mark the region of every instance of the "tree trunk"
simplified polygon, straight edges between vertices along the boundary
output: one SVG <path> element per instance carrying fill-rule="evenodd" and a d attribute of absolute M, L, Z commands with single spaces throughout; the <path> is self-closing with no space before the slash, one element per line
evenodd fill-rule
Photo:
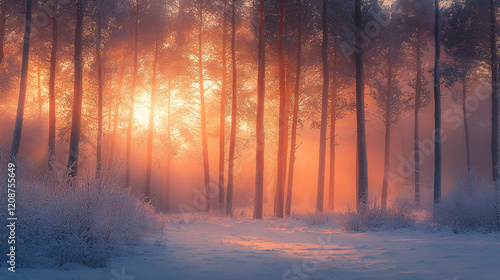
<path fill-rule="evenodd" d="M 414 127 L 414 147 L 415 159 L 414 163 L 415 171 L 415 202 L 418 207 L 421 201 L 420 194 L 420 154 L 419 131 L 419 112 L 421 104 L 422 75 L 422 64 L 421 41 L 421 36 L 420 29 L 417 29 L 417 35 L 416 58 L 416 68 L 417 68 L 415 100 Z"/>
<path fill-rule="evenodd" d="M 98 122 L 97 145 L 96 168 L 96 176 L 99 177 L 101 173 L 102 161 L 102 145 L 103 123 L 103 77 L 102 68 L 101 45 L 101 36 L 102 30 L 101 17 L 100 12 L 98 12 L 97 27 L 97 32 L 96 55 L 97 62 L 98 96 Z"/>
<path fill-rule="evenodd" d="M 118 90 L 117 94 L 114 99 L 115 99 L 113 118 L 114 118 L 113 123 L 113 129 L 110 147 L 110 158 L 113 158 L 115 154 L 116 138 L 118 122 L 119 116 L 120 102 L 123 86 L 123 81 L 125 76 L 126 64 L 126 57 L 127 59 L 126 53 L 123 58 L 122 67 L 119 78 L 118 86 Z"/>
<path fill-rule="evenodd" d="M 321 213 L 323 212 L 324 196 L 325 167 L 326 159 L 326 140 L 327 128 L 328 106 L 329 71 L 328 66 L 328 41 L 327 8 L 327 0 L 323 0 L 322 28 L 323 28 L 322 56 L 323 68 L 323 82 L 322 105 L 320 132 L 320 139 L 318 179 L 317 191 L 316 212 Z"/>
<path fill-rule="evenodd" d="M 260 0 L 259 25 L 258 59 L 258 84 L 257 93 L 258 97 L 257 104 L 256 132 L 257 134 L 256 157 L 255 193 L 253 218 L 257 219 L 262 219 L 263 213 L 263 196 L 264 174 L 264 162 L 265 140 L 264 115 L 265 91 L 265 42 L 264 33 L 265 25 L 264 0 Z"/>
<path fill-rule="evenodd" d="M 153 141 L 154 127 L 155 101 L 156 95 L 157 73 L 157 66 L 159 51 L 158 40 L 156 40 L 155 45 L 155 50 L 153 66 L 152 88 L 151 95 L 150 113 L 148 133 L 147 148 L 147 159 L 146 176 L 145 199 L 146 202 L 150 202 L 151 196 L 151 183 L 152 163 Z"/>
<path fill-rule="evenodd" d="M 337 105 L 337 89 L 335 77 L 332 81 L 332 96 L 330 112 L 330 158 L 329 181 L 328 204 L 328 210 L 334 211 L 335 177 L 335 164 L 336 142 L 336 123 L 337 111 L 336 113 Z M 335 48 L 334 53 L 333 68 L 336 69 L 337 65 L 338 53 L 337 40 L 335 37 L 334 48 Z"/>
<path fill-rule="evenodd" d="M 435 15 L 434 38 L 436 50 L 434 65 L 434 96 L 435 106 L 434 110 L 435 133 L 434 144 L 435 148 L 434 157 L 434 204 L 440 203 L 441 197 L 441 95 L 440 90 L 439 69 L 439 65 L 441 54 L 441 40 L 440 29 L 441 31 L 439 16 L 439 0 L 435 0 Z"/>
<path fill-rule="evenodd" d="M 391 126 L 391 121 L 392 117 L 391 112 L 392 81 L 392 73 L 391 50 L 389 49 L 387 56 L 388 69 L 387 76 L 387 91 L 385 119 L 385 136 L 384 159 L 384 168 L 382 188 L 381 206 L 384 211 L 387 207 L 387 201 L 388 185 L 390 165 L 390 148 Z"/>
<path fill-rule="evenodd" d="M 289 217 L 291 213 L 291 208 L 293 185 L 294 169 L 295 159 L 296 145 L 297 131 L 298 119 L 299 107 L 300 85 L 301 64 L 302 44 L 302 18 L 300 14 L 297 27 L 297 58 L 296 67 L 295 90 L 293 112 L 292 129 L 291 134 L 290 155 L 287 192 L 285 212 L 285 216 Z"/>
<path fill-rule="evenodd" d="M 126 180 L 125 184 L 128 188 L 130 185 L 130 163 L 132 143 L 131 144 L 132 138 L 132 130 L 134 118 L 134 105 L 136 81 L 138 68 L 138 38 L 139 34 L 138 33 L 139 11 L 139 0 L 136 0 L 135 25 L 134 53 L 134 66 L 132 79 L 131 100 L 129 112 L 128 124 L 127 131 L 127 140 L 126 163 Z"/>
<path fill-rule="evenodd" d="M 204 88 L 203 84 L 204 80 L 203 75 L 203 40 L 202 36 L 203 26 L 203 8 L 199 6 L 199 22 L 198 29 L 199 33 L 198 36 L 198 40 L 199 76 L 200 96 L 201 118 L 201 125 L 203 158 L 204 178 L 205 195 L 206 203 L 206 212 L 209 212 L 211 208 L 210 185 L 209 162 L 208 142 L 207 135 L 206 118 L 204 94 Z"/>
<path fill-rule="evenodd" d="M 56 128 L 56 108 L 55 85 L 57 58 L 58 36 L 58 31 L 57 14 L 56 16 L 57 9 L 57 5 L 58 4 L 54 3 L 53 11 L 52 24 L 52 44 L 50 60 L 50 66 L 49 89 L 49 130 L 48 153 L 48 169 L 52 171 L 55 158 L 55 150 Z"/>
<path fill-rule="evenodd" d="M 441 106 L 440 83 L 440 23 L 439 0 L 435 0 L 435 28 L 434 32 L 435 42 L 435 58 L 434 81 L 435 116 L 435 155 L 434 178 L 434 204 L 440 203 L 441 193 L 442 164 L 441 153 Z"/>
<path fill-rule="evenodd" d="M 288 118 L 285 114 L 286 108 L 286 103 L 285 74 L 284 51 L 284 24 L 285 4 L 285 0 L 280 0 L 280 10 L 279 23 L 278 44 L 279 66 L 279 87 L 280 97 L 279 120 L 279 131 L 278 154 L 277 179 L 274 207 L 274 216 L 277 218 L 283 218 L 284 198 L 283 196 L 284 192 L 284 187 L 285 161 L 286 152 L 285 147 L 285 138 L 287 138 L 285 127 L 285 118 Z"/>
<path fill-rule="evenodd" d="M 368 167 L 366 145 L 365 115 L 363 69 L 363 51 L 358 42 L 357 49 L 355 54 L 356 74 L 356 103 L 357 125 L 357 163 L 358 167 L 357 186 L 357 208 L 359 212 L 363 212 L 365 210 L 368 200 Z M 362 23 L 361 0 L 355 0 L 355 14 L 356 38 L 360 38 L 362 30 L 364 30 Z"/>
<path fill-rule="evenodd" d="M 167 148 L 166 177 L 167 175 L 166 184 L 166 193 L 165 197 L 166 205 L 166 211 L 170 211 L 170 200 L 171 178 L 171 84 L 169 79 L 168 83 L 167 96 L 168 100 L 167 109 Z"/>
<path fill-rule="evenodd" d="M 225 117 L 226 99 L 227 63 L 226 51 L 227 45 L 227 13 L 226 15 L 227 0 L 225 0 L 223 10 L 223 21 L 222 56 L 222 79 L 221 98 L 220 121 L 219 156 L 219 204 L 218 206 L 221 210 L 224 206 L 224 173 L 225 151 Z"/>
<path fill-rule="evenodd" d="M 6 11 L 7 5 L 5 0 L 2 2 L 0 17 L 0 66 L 3 61 L 4 55 L 4 47 L 5 38 L 6 18 Z"/>
<path fill-rule="evenodd" d="M 472 170 L 471 163 L 471 153 L 469 135 L 468 118 L 467 105 L 466 100 L 467 102 L 467 80 L 463 78 L 462 83 L 462 104 L 463 114 L 464 130 L 465 134 L 466 154 L 467 170 L 467 174 L 470 175 Z"/>
<path fill-rule="evenodd" d="M 17 165 L 18 154 L 19 152 L 22 132 L 24 113 L 24 109 L 26 96 L 27 86 L 28 71 L 29 57 L 30 48 L 31 26 L 33 0 L 27 0 L 26 4 L 25 25 L 23 48 L 22 67 L 21 71 L 20 90 L 19 95 L 17 112 L 15 126 L 14 130 L 11 150 L 9 159 L 12 164 Z"/>
<path fill-rule="evenodd" d="M 42 99 L 41 80 L 41 58 L 38 62 L 37 69 L 37 84 L 38 102 L 38 114 L 41 115 L 42 113 L 43 106 Z"/>
<path fill-rule="evenodd" d="M 79 144 L 80 142 L 81 119 L 82 109 L 83 85 L 83 70 L 82 47 L 84 5 L 83 0 L 77 0 L 76 26 L 75 31 L 75 38 L 74 42 L 75 54 L 74 58 L 75 62 L 74 94 L 71 133 L 70 144 L 70 148 L 68 160 L 68 164 L 69 174 L 71 178 L 76 177 L 78 173 Z"/>
<path fill-rule="evenodd" d="M 385 139 L 384 162 L 384 170 L 382 188 L 382 198 L 381 205 L 384 210 L 387 208 L 387 202 L 388 184 L 390 165 L 390 140 L 391 134 L 390 113 L 388 112 L 386 113 L 385 126 Z"/>
<path fill-rule="evenodd" d="M 496 9 L 495 0 L 490 0 L 490 38 L 491 60 L 492 84 L 492 140 L 491 144 L 492 160 L 492 169 L 493 181 L 496 182 L 500 179 L 500 166 L 499 143 L 498 137 L 499 133 L 499 114 L 498 77 L 497 49 L 496 20 Z"/>
<path fill-rule="evenodd" d="M 234 172 L 235 150 L 236 143 L 237 121 L 237 80 L 236 57 L 235 48 L 236 40 L 235 7 L 235 0 L 232 0 L 232 16 L 231 29 L 232 33 L 231 42 L 232 73 L 232 104 L 231 127 L 230 146 L 229 150 L 228 173 L 228 185 L 227 189 L 226 212 L 226 216 L 232 216 L 233 212 L 232 203 L 233 198 L 234 178 Z"/>

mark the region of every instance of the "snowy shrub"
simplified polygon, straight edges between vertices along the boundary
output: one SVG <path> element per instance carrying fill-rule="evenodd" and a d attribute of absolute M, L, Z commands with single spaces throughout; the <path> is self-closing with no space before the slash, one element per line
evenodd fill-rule
<path fill-rule="evenodd" d="M 440 204 L 436 206 L 436 210 L 434 216 L 434 221 L 439 224 L 451 227 L 454 232 L 460 232 L 474 230 L 480 230 L 491 231 L 500 230 L 499 217 L 500 195 L 498 189 L 488 180 L 479 180 L 473 173 L 465 178 L 457 180 L 453 190 L 441 200 Z"/>
<path fill-rule="evenodd" d="M 115 173 L 106 170 L 100 178 L 90 177 L 85 178 L 70 186 L 52 172 L 42 176 L 22 172 L 17 177 L 21 179 L 17 185 L 17 215 L 18 219 L 16 228 L 17 246 L 16 258 L 19 266 L 28 267 L 49 266 L 60 266 L 66 263 L 79 263 L 93 267 L 102 267 L 107 265 L 111 257 L 117 254 L 124 245 L 133 245 L 138 243 L 143 236 L 161 229 L 163 224 L 150 205 L 144 203 L 132 195 L 129 190 L 125 189 Z M 0 211 L 0 218 L 5 221 L 6 211 Z M 2 252 L 6 252 L 6 242 L 1 242 Z M 0 204 L 1 209 L 6 209 L 4 198 Z M 5 254 L 2 254 L 1 261 L 5 263 Z M 2 231 L 4 237 L 7 231 Z"/>
<path fill-rule="evenodd" d="M 355 231 L 368 231 L 383 227 L 392 229 L 412 227 L 417 221 L 412 209 L 408 207 L 400 208 L 396 206 L 400 203 L 396 203 L 392 206 L 384 209 L 378 205 L 377 206 L 376 201 L 368 203 L 365 210 L 359 212 L 349 207 L 346 212 L 339 214 L 339 224 L 344 230 Z"/>

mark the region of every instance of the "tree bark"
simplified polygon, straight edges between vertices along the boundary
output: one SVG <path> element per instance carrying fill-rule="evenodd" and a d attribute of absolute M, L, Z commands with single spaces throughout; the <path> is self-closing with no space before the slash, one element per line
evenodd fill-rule
<path fill-rule="evenodd" d="M 38 114 L 42 115 L 43 104 L 42 99 L 41 80 L 41 58 L 38 62 L 37 69 L 37 84 L 38 102 Z"/>
<path fill-rule="evenodd" d="M 357 206 L 358 212 L 363 212 L 366 208 L 368 200 L 368 167 L 366 145 L 365 113 L 364 94 L 363 67 L 363 51 L 358 42 L 357 43 L 355 56 L 356 72 L 356 103 L 357 125 L 357 163 L 358 167 L 357 186 Z M 364 29 L 362 23 L 361 0 L 355 0 L 355 16 L 356 36 L 357 40 L 361 37 L 361 33 Z"/>
<path fill-rule="evenodd" d="M 286 92 L 285 85 L 286 81 L 285 74 L 284 51 L 284 26 L 285 4 L 285 0 L 280 0 L 279 30 L 278 37 L 279 72 L 279 87 L 280 97 L 279 120 L 279 131 L 278 154 L 277 179 L 274 207 L 274 216 L 277 218 L 283 218 L 284 203 L 284 184 L 286 163 L 285 159 L 286 155 L 285 144 L 285 138 L 287 138 L 285 126 L 285 118 L 288 118 L 285 114 L 286 108 Z"/>
<path fill-rule="evenodd" d="M 464 126 L 465 138 L 466 150 L 467 174 L 470 174 L 472 170 L 471 157 L 471 152 L 470 143 L 468 122 L 467 101 L 467 80 L 463 78 L 462 83 L 462 100 L 463 118 Z"/>
<path fill-rule="evenodd" d="M 415 159 L 414 163 L 415 171 L 415 202 L 418 207 L 421 201 L 420 188 L 420 154 L 419 131 L 419 114 L 421 103 L 422 76 L 422 64 L 421 41 L 421 36 L 420 29 L 417 29 L 416 64 L 417 71 L 415 91 L 415 97 L 414 130 L 414 147 Z"/>
<path fill-rule="evenodd" d="M 147 148 L 147 159 L 146 176 L 145 199 L 146 202 L 150 202 L 151 196 L 151 184 L 152 162 L 153 143 L 154 127 L 155 101 L 156 95 L 157 73 L 157 66 L 159 51 L 159 44 L 157 39 L 155 43 L 155 50 L 153 66 L 153 70 L 152 85 L 151 96 L 150 113 L 148 133 Z"/>
<path fill-rule="evenodd" d="M 441 198 L 441 181 L 442 177 L 441 140 L 441 106 L 440 83 L 440 21 L 439 0 L 435 0 L 435 28 L 434 32 L 435 42 L 435 58 L 434 81 L 434 88 L 435 110 L 435 137 L 434 141 L 435 145 L 435 155 L 434 178 L 434 204 L 439 203 Z"/>
<path fill-rule="evenodd" d="M 491 61 L 492 83 L 492 139 L 491 143 L 492 161 L 492 173 L 493 181 L 496 182 L 500 179 L 500 166 L 499 143 L 498 137 L 499 133 L 499 114 L 498 77 L 498 61 L 497 51 L 496 18 L 496 9 L 495 0 L 490 0 L 490 41 Z"/>
<path fill-rule="evenodd" d="M 136 0 L 135 23 L 135 28 L 134 51 L 134 66 L 132 79 L 131 100 L 129 112 L 128 124 L 127 131 L 127 139 L 126 162 L 126 180 L 125 184 L 128 188 L 130 185 L 130 163 L 132 143 L 131 144 L 132 138 L 132 130 L 134 118 L 134 109 L 136 80 L 137 76 L 138 66 L 138 39 L 139 33 L 138 35 L 139 9 L 139 0 Z"/>
<path fill-rule="evenodd" d="M 265 2 L 264 0 L 260 0 L 259 25 L 258 57 L 258 84 L 257 93 L 258 97 L 257 104 L 256 132 L 257 134 L 256 157 L 255 193 L 253 218 L 262 220 L 263 212 L 263 196 L 264 174 L 264 162 L 265 140 L 264 115 L 265 91 L 265 40 L 264 36 L 265 22 L 265 17 L 264 8 Z"/>
<path fill-rule="evenodd" d="M 102 68 L 101 45 L 101 37 L 102 29 L 101 14 L 102 13 L 98 12 L 97 27 L 97 36 L 96 51 L 97 69 L 98 91 L 98 123 L 97 144 L 96 167 L 96 176 L 99 177 L 101 173 L 102 163 L 102 146 L 103 124 L 103 73 Z"/>
<path fill-rule="evenodd" d="M 0 65 L 2 64 L 4 57 L 4 48 L 5 39 L 6 19 L 6 11 L 7 5 L 5 0 L 2 2 L 0 17 Z"/>
<path fill-rule="evenodd" d="M 166 193 L 165 197 L 166 205 L 166 211 L 170 211 L 170 201 L 171 179 L 171 83 L 169 79 L 168 83 L 167 96 L 168 100 L 167 109 L 167 151 L 166 170 L 167 168 L 166 175 L 167 176 L 166 183 Z"/>
<path fill-rule="evenodd" d="M 294 169 L 295 159 L 296 145 L 297 131 L 298 119 L 299 107 L 300 85 L 301 64 L 302 46 L 302 18 L 300 14 L 297 27 L 297 58 L 296 67 L 295 90 L 293 112 L 292 129 L 291 134 L 290 155 L 287 192 L 285 212 L 285 216 L 289 217 L 291 213 L 291 208 L 293 185 Z"/>
<path fill-rule="evenodd" d="M 237 79 L 236 56 L 235 48 L 236 42 L 236 35 L 235 12 L 235 0 L 232 0 L 232 10 L 231 33 L 232 33 L 231 40 L 231 47 L 232 69 L 232 104 L 231 127 L 230 146 L 229 150 L 228 171 L 228 185 L 227 189 L 226 212 L 226 216 L 232 216 L 233 212 L 232 202 L 233 198 L 234 178 L 234 172 L 235 150 L 236 143 L 237 121 Z"/>
<path fill-rule="evenodd" d="M 335 185 L 335 165 L 336 143 L 336 135 L 337 99 L 337 87 L 335 77 L 332 81 L 332 96 L 330 112 L 330 158 L 329 181 L 328 204 L 328 210 L 334 211 Z M 334 48 L 335 48 L 334 53 L 333 66 L 334 70 L 337 66 L 338 52 L 337 40 L 335 37 Z"/>
<path fill-rule="evenodd" d="M 83 69 L 82 48 L 83 26 L 83 21 L 84 7 L 83 0 L 77 0 L 76 26 L 75 31 L 75 38 L 74 42 L 75 54 L 74 59 L 75 63 L 74 93 L 72 121 L 70 143 L 70 148 L 67 167 L 69 171 L 70 178 L 76 177 L 78 173 L 79 146 L 80 140 L 81 120 L 82 110 L 83 84 Z"/>
<path fill-rule="evenodd" d="M 389 49 L 387 55 L 388 70 L 387 73 L 387 93 L 385 113 L 385 136 L 384 159 L 384 170 L 383 177 L 382 190 L 381 205 L 384 210 L 387 208 L 387 202 L 388 184 L 390 165 L 390 148 L 391 126 L 392 114 L 391 112 L 392 108 L 391 104 L 392 88 L 392 65 L 391 56 L 392 52 L 390 48 Z"/>
<path fill-rule="evenodd" d="M 322 52 L 323 74 L 323 82 L 322 105 L 320 132 L 320 140 L 318 174 L 317 196 L 316 207 L 316 213 L 323 213 L 324 195 L 325 167 L 326 159 L 326 140 L 327 128 L 328 106 L 329 75 L 328 62 L 328 36 L 327 13 L 327 0 L 323 0 L 322 26 L 323 32 Z"/>
<path fill-rule="evenodd" d="M 227 41 L 227 13 L 226 15 L 227 0 L 224 1 L 223 16 L 223 27 L 222 50 L 222 78 L 221 99 L 220 120 L 219 155 L 219 204 L 218 206 L 221 210 L 224 206 L 224 173 L 225 151 L 225 118 L 226 116 L 225 111 L 226 105 L 227 69 L 227 59 L 226 55 Z"/>
<path fill-rule="evenodd" d="M 32 10 L 33 2 L 32 0 L 27 0 L 26 5 L 25 23 L 24 38 L 23 47 L 22 66 L 21 73 L 20 88 L 17 112 L 15 126 L 13 136 L 12 144 L 9 161 L 15 165 L 17 165 L 18 153 L 19 153 L 22 131 L 24 115 L 24 109 L 26 96 L 28 72 L 30 47 L 31 27 Z"/>
<path fill-rule="evenodd" d="M 204 89 L 203 82 L 204 84 L 203 69 L 203 37 L 202 39 L 203 31 L 203 8 L 199 6 L 198 14 L 199 18 L 198 31 L 198 47 L 199 69 L 199 75 L 200 97 L 201 125 L 203 158 L 204 178 L 205 195 L 206 203 L 206 212 L 209 212 L 211 208 L 210 185 L 209 162 L 208 141 L 207 136 L 206 117 L 205 106 Z"/>
<path fill-rule="evenodd" d="M 52 44 L 50 60 L 50 66 L 49 89 L 49 129 L 48 152 L 48 169 L 52 171 L 55 158 L 55 150 L 56 128 L 56 108 L 55 85 L 56 74 L 57 58 L 58 36 L 57 7 L 57 4 L 55 2 L 53 7 L 52 26 Z"/>

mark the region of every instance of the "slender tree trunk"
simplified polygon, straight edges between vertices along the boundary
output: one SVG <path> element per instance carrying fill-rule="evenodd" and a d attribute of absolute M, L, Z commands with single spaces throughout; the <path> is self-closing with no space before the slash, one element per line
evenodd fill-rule
<path fill-rule="evenodd" d="M 17 112 L 15 125 L 9 161 L 17 166 L 18 153 L 19 153 L 22 131 L 24 114 L 24 110 L 26 95 L 28 74 L 29 58 L 30 47 L 31 27 L 32 10 L 33 2 L 32 0 L 27 0 L 26 4 L 25 25 L 23 48 L 22 66 L 21 73 L 20 90 L 19 95 Z"/>
<path fill-rule="evenodd" d="M 231 29 L 232 33 L 231 40 L 231 47 L 232 69 L 232 104 L 231 127 L 230 146 L 229 150 L 228 173 L 228 185 L 227 189 L 226 212 L 226 216 L 232 216 L 233 212 L 232 202 L 233 198 L 234 178 L 234 172 L 235 150 L 236 143 L 237 121 L 237 79 L 236 56 L 235 48 L 236 44 L 236 35 L 235 12 L 235 0 L 232 0 L 232 16 Z"/>
<path fill-rule="evenodd" d="M 102 161 L 102 146 L 103 124 L 103 73 L 102 68 L 101 45 L 101 36 L 102 30 L 101 17 L 100 12 L 98 12 L 97 27 L 97 32 L 96 55 L 97 62 L 98 94 L 98 122 L 97 145 L 96 168 L 96 176 L 99 177 L 101 173 Z"/>
<path fill-rule="evenodd" d="M 388 180 L 390 167 L 390 146 L 391 128 L 390 119 L 391 117 L 389 112 L 386 113 L 385 126 L 385 139 L 384 162 L 384 169 L 382 189 L 382 199 L 381 203 L 382 209 L 386 209 L 387 207 Z"/>
<path fill-rule="evenodd" d="M 205 193 L 206 205 L 206 212 L 209 212 L 211 208 L 210 185 L 209 162 L 208 141 L 207 136 L 206 117 L 205 106 L 204 89 L 203 82 L 204 84 L 203 69 L 203 37 L 202 39 L 203 31 L 203 8 L 199 6 L 199 22 L 198 29 L 199 33 L 198 36 L 198 40 L 199 76 L 200 96 L 201 116 L 201 125 L 203 158 L 204 178 Z"/>
<path fill-rule="evenodd" d="M 414 125 L 414 147 L 415 159 L 414 163 L 415 171 L 415 202 L 418 207 L 421 201 L 420 194 L 420 154 L 419 131 L 419 114 L 421 103 L 422 76 L 422 64 L 421 41 L 421 36 L 420 29 L 418 29 L 417 32 L 416 60 L 416 66 L 417 70 L 416 83 L 415 102 Z"/>
<path fill-rule="evenodd" d="M 328 70 L 328 41 L 327 8 L 327 0 L 323 0 L 322 28 L 323 28 L 322 56 L 323 68 L 323 83 L 322 106 L 320 133 L 319 165 L 316 208 L 316 213 L 323 213 L 324 195 L 325 167 L 326 159 L 326 138 L 327 128 L 328 106 L 329 73 Z"/>
<path fill-rule="evenodd" d="M 274 208 L 274 216 L 277 218 L 283 218 L 284 203 L 284 174 L 286 166 L 285 159 L 286 152 L 285 147 L 285 138 L 289 136 L 285 134 L 285 118 L 288 118 L 285 114 L 286 106 L 285 72 L 284 53 L 284 24 L 285 4 L 285 0 L 280 0 L 280 10 L 279 23 L 278 44 L 279 66 L 279 85 L 280 97 L 279 120 L 279 132 L 278 155 L 277 180 Z"/>
<path fill-rule="evenodd" d="M 155 101 L 156 95 L 157 73 L 157 66 L 159 51 L 159 44 L 157 39 L 155 43 L 155 50 L 153 66 L 152 88 L 151 95 L 150 113 L 148 133 L 147 152 L 146 182 L 145 193 L 145 201 L 149 202 L 151 198 L 151 184 L 152 162 L 153 143 L 154 127 Z"/>
<path fill-rule="evenodd" d="M 126 180 L 125 184 L 128 188 L 130 185 L 130 163 L 132 143 L 132 130 L 134 118 L 135 89 L 136 85 L 137 74 L 138 68 L 138 44 L 139 36 L 138 32 L 139 14 L 139 0 L 136 0 L 135 23 L 135 28 L 134 51 L 134 66 L 132 80 L 131 97 L 128 122 L 127 133 L 127 140 L 126 163 Z"/>
<path fill-rule="evenodd" d="M 499 133 L 499 107 L 498 84 L 498 64 L 497 52 L 496 15 L 496 9 L 495 0 L 490 0 L 490 38 L 491 60 L 492 84 L 492 141 L 491 145 L 492 159 L 492 169 L 493 181 L 496 182 L 500 179 L 500 166 L 499 143 L 498 137 Z"/>
<path fill-rule="evenodd" d="M 387 56 L 388 69 L 387 74 L 387 96 L 385 114 L 385 136 L 384 159 L 384 170 L 383 177 L 382 190 L 381 205 L 384 210 L 387 208 L 387 201 L 388 185 L 390 165 L 390 149 L 391 125 L 392 116 L 391 112 L 392 108 L 391 107 L 392 85 L 392 66 L 391 57 L 392 51 L 389 49 Z"/>
<path fill-rule="evenodd" d="M 219 156 L 219 206 L 218 204 L 219 209 L 222 209 L 224 205 L 224 173 L 225 151 L 225 121 L 226 113 L 225 115 L 226 102 L 227 62 L 226 52 L 227 44 L 227 15 L 226 10 L 227 4 L 227 0 L 225 0 L 223 10 L 223 28 L 222 51 L 222 81 L 221 98 L 220 121 Z"/>
<path fill-rule="evenodd" d="M 368 199 L 368 168 L 366 143 L 365 115 L 363 69 L 363 51 L 358 42 L 358 46 L 355 54 L 356 74 L 356 102 L 357 124 L 357 160 L 358 164 L 357 189 L 357 209 L 362 212 L 365 210 Z M 355 14 L 356 38 L 360 38 L 362 30 L 364 30 L 362 23 L 361 0 L 355 0 Z"/>
<path fill-rule="evenodd" d="M 265 40 L 264 36 L 265 22 L 265 17 L 264 8 L 265 2 L 264 0 L 260 0 L 259 25 L 258 59 L 258 81 L 257 96 L 258 94 L 257 107 L 256 132 L 257 134 L 256 157 L 255 193 L 253 218 L 258 219 L 262 219 L 263 213 L 263 196 L 264 174 L 264 162 L 265 140 L 264 115 L 265 91 Z"/>
<path fill-rule="evenodd" d="M 167 176 L 166 183 L 166 193 L 165 197 L 166 203 L 166 211 L 170 211 L 170 201 L 171 179 L 171 83 L 169 79 L 168 83 L 167 96 L 168 100 L 167 109 L 167 145 L 166 176 Z"/>
<path fill-rule="evenodd" d="M 328 204 L 328 210 L 334 211 L 335 177 L 335 164 L 336 142 L 336 123 L 337 111 L 336 113 L 337 105 L 337 87 L 335 77 L 332 81 L 332 93 L 330 113 L 330 158 L 329 181 Z M 333 67 L 335 69 L 337 65 L 338 54 L 337 39 L 335 38 L 334 54 Z"/>
<path fill-rule="evenodd" d="M 40 59 L 37 66 L 37 84 L 38 102 L 38 114 L 42 114 L 43 105 L 42 100 L 41 81 L 41 59 Z"/>
<path fill-rule="evenodd" d="M 468 121 L 467 102 L 466 104 L 467 98 L 467 80 L 463 78 L 462 83 L 462 100 L 463 118 L 464 126 L 465 138 L 466 150 L 467 170 L 467 174 L 470 174 L 472 170 L 471 163 L 471 154 L 469 132 Z"/>
<path fill-rule="evenodd" d="M 125 75 L 126 65 L 126 57 L 127 59 L 126 53 L 123 58 L 122 67 L 121 71 L 119 75 L 118 87 L 118 91 L 117 94 L 114 99 L 115 100 L 113 118 L 114 118 L 113 123 L 113 129 L 110 147 L 110 158 L 114 158 L 115 154 L 116 138 L 118 122 L 119 117 L 120 101 L 123 87 L 123 83 Z"/>
<path fill-rule="evenodd" d="M 58 4 L 54 3 L 53 11 L 52 24 L 52 46 L 50 60 L 50 66 L 49 89 L 49 130 L 48 153 L 48 169 L 51 170 L 53 169 L 53 164 L 55 160 L 56 119 L 56 108 L 55 85 L 56 74 L 57 58 L 58 35 L 57 9 L 57 5 Z"/>
<path fill-rule="evenodd" d="M 74 58 L 75 62 L 74 94 L 71 132 L 69 156 L 68 159 L 68 164 L 69 174 L 71 178 L 76 177 L 78 174 L 79 147 L 80 139 L 82 106 L 83 88 L 83 69 L 82 48 L 83 26 L 83 21 L 84 7 L 83 0 L 77 0 L 76 6 L 77 4 L 76 22 L 74 48 L 75 48 L 75 54 Z"/>
<path fill-rule="evenodd" d="M 439 0 L 435 0 L 435 28 L 434 32 L 435 40 L 435 58 L 434 81 L 435 116 L 435 155 L 434 178 L 434 204 L 440 203 L 441 193 L 442 164 L 441 153 L 441 106 L 440 83 L 440 25 L 440 21 Z"/>
<path fill-rule="evenodd" d="M 285 56 L 285 93 L 286 98 L 284 114 L 285 118 L 284 119 L 284 133 L 285 137 L 283 143 L 283 148 L 284 152 L 283 157 L 283 170 L 282 176 L 283 176 L 282 180 L 283 184 L 283 206 L 285 206 L 285 195 L 284 191 L 285 189 L 287 176 L 288 152 L 289 128 L 290 105 L 291 99 L 291 85 L 290 83 L 291 79 L 290 75 L 291 75 L 289 66 L 291 63 L 291 59 L 287 53 Z"/>
<path fill-rule="evenodd" d="M 2 64 L 4 56 L 4 46 L 5 38 L 6 18 L 6 11 L 7 5 L 5 0 L 3 0 L 2 3 L 1 7 L 0 20 L 0 65 Z"/>
<path fill-rule="evenodd" d="M 294 169 L 295 159 L 296 145 L 297 131 L 298 119 L 299 107 L 300 85 L 301 64 L 302 44 L 302 18 L 300 14 L 297 27 L 297 58 L 296 67 L 295 90 L 293 112 L 292 129 L 291 134 L 290 155 L 287 192 L 285 212 L 285 216 L 289 217 L 291 213 L 291 208 L 293 185 Z"/>

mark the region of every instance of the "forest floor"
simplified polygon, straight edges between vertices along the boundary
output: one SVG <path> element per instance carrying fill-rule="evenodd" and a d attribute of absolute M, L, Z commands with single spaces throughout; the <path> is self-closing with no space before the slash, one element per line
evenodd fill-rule
<path fill-rule="evenodd" d="M 318 225 L 307 225 L 304 221 L 293 219 L 256 221 L 248 218 L 238 218 L 232 219 L 196 216 L 187 222 L 180 216 L 169 216 L 167 225 L 163 233 L 147 237 L 143 245 L 126 249 L 123 256 L 115 257 L 108 268 L 89 268 L 74 264 L 68 264 L 56 269 L 41 269 L 19 268 L 16 273 L 8 272 L 4 266 L 0 273 L 0 279 L 46 280 L 100 280 L 219 279 L 288 279 L 292 280 L 314 279 L 499 279 L 500 271 L 500 233 L 471 233 L 455 234 L 446 229 L 432 231 L 407 229 L 366 232 L 345 232 L 336 226 Z"/>

